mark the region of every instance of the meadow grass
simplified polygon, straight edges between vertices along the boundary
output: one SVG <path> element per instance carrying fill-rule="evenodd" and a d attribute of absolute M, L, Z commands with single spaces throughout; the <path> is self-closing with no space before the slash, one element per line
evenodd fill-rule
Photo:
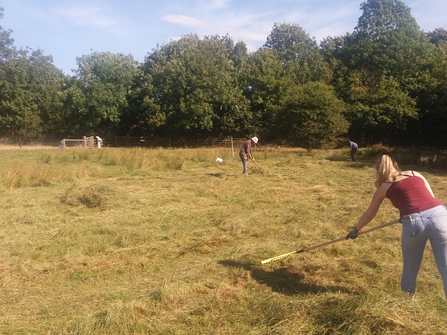
<path fill-rule="evenodd" d="M 261 260 L 346 235 L 367 206 L 374 191 L 374 163 L 377 155 L 388 152 L 397 158 L 402 167 L 421 171 L 430 182 L 436 196 L 445 202 L 447 197 L 446 153 L 396 149 L 377 146 L 359 150 L 357 163 L 351 162 L 348 149 L 312 150 L 268 147 L 255 150 L 256 164 L 250 163 L 250 176 L 244 176 L 239 158 L 226 148 L 200 149 L 128 149 L 0 150 L 0 263 L 0 334 L 7 334 L 287 334 L 446 334 L 447 304 L 430 247 L 426 249 L 418 281 L 418 289 L 415 302 L 399 292 L 401 267 L 400 230 L 399 223 L 361 236 L 355 240 L 343 241 L 261 266 Z M 370 227 L 396 219 L 399 213 L 386 201 Z M 215 162 L 217 156 L 224 160 L 222 164 Z"/>

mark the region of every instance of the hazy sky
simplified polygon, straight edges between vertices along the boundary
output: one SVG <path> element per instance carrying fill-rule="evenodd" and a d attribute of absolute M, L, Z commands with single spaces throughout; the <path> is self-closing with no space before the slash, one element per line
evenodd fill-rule
<path fill-rule="evenodd" d="M 218 34 L 222 36 L 228 34 L 235 42 L 242 41 L 246 43 L 249 51 L 255 51 L 264 44 L 275 22 L 282 23 L 295 23 L 301 26 L 310 37 L 315 37 L 318 42 L 329 36 L 339 36 L 353 31 L 361 14 L 360 5 L 364 0 L 182 0 L 0 0 L 0 4 L 4 9 L 4 17 L 0 24 L 4 29 L 11 29 L 16 47 L 42 49 L 46 55 L 52 55 L 56 66 L 68 74 L 72 74 L 71 69 L 77 68 L 76 57 L 90 54 L 94 51 L 130 54 L 139 62 L 143 61 L 148 52 L 157 46 L 191 33 L 196 34 L 200 37 Z M 437 28 L 447 28 L 447 0 L 407 0 L 403 2 L 411 8 L 411 12 L 422 30 L 431 31 Z"/>

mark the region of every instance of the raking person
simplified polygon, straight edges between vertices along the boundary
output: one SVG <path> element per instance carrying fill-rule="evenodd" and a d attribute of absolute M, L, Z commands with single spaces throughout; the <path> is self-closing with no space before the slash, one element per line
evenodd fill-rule
<path fill-rule="evenodd" d="M 357 143 L 350 140 L 348 140 L 348 145 L 351 147 L 350 154 L 352 161 L 355 162 L 356 160 L 356 156 L 358 148 L 358 144 Z"/>
<path fill-rule="evenodd" d="M 428 182 L 421 174 L 415 171 L 401 171 L 396 161 L 387 155 L 383 155 L 376 164 L 376 179 L 375 184 L 377 188 L 369 206 L 359 219 L 356 225 L 349 233 L 346 238 L 355 239 L 359 231 L 375 217 L 384 199 L 388 198 L 399 211 L 402 225 L 402 241 L 403 267 L 401 279 L 401 287 L 402 291 L 410 294 L 413 298 L 416 291 L 416 280 L 421 264 L 425 247 L 428 239 L 430 241 L 437 267 L 443 281 L 444 293 L 447 299 L 447 208 L 434 195 Z"/>
<path fill-rule="evenodd" d="M 255 136 L 250 139 L 246 141 L 245 141 L 240 150 L 239 155 L 243 165 L 243 173 L 248 176 L 248 164 L 249 166 L 248 160 L 249 158 L 253 160 L 254 162 L 254 158 L 252 152 L 252 143 L 258 143 L 258 138 Z"/>

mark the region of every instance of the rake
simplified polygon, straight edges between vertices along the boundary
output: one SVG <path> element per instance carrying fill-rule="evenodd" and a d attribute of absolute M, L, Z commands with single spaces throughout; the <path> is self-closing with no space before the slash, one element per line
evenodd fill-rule
<path fill-rule="evenodd" d="M 265 174 L 265 170 L 260 166 L 254 158 L 253 156 L 250 157 L 251 159 L 260 170 L 261 170 L 262 174 Z"/>
<path fill-rule="evenodd" d="M 338 242 L 345 240 L 346 240 L 346 235 L 341 237 L 331 240 L 315 245 L 295 251 L 280 255 L 261 261 L 261 264 L 265 264 L 291 256 L 291 255 L 309 251 L 317 248 Z M 378 226 L 374 227 L 361 231 L 358 232 L 358 235 L 364 234 L 383 228 L 394 224 L 400 222 L 400 220 L 398 219 L 383 224 Z"/>
<path fill-rule="evenodd" d="M 252 160 L 258 168 L 262 170 L 261 166 L 257 163 L 257 162 L 253 157 L 253 160 Z"/>

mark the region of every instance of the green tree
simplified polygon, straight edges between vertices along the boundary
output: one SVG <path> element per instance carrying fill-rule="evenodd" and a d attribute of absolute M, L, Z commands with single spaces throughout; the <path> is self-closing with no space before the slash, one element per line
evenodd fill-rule
<path fill-rule="evenodd" d="M 369 0 L 361 4 L 362 14 L 353 33 L 345 37 L 343 47 L 332 54 L 342 65 L 337 67 L 333 82 L 339 96 L 344 100 L 348 107 L 345 115 L 351 123 L 350 133 L 355 134 L 363 140 L 385 142 L 392 144 L 401 143 L 405 133 L 410 131 L 408 127 L 412 120 L 417 119 L 421 100 L 425 95 L 424 91 L 429 83 L 429 79 L 436 65 L 436 47 L 430 43 L 425 35 L 419 28 L 408 7 L 401 0 Z"/>
<path fill-rule="evenodd" d="M 284 68 L 294 79 L 295 83 L 305 83 L 311 81 L 322 81 L 327 82 L 330 78 L 330 72 L 326 63 L 321 55 L 316 41 L 308 36 L 302 28 L 297 24 L 284 24 L 275 23 L 272 30 L 263 48 L 271 49 L 275 51 L 283 63 Z"/>
<path fill-rule="evenodd" d="M 252 133 L 257 133 L 265 139 L 273 139 L 277 137 L 278 128 L 275 124 L 278 111 L 284 107 L 284 99 L 287 95 L 290 88 L 294 86 L 293 78 L 287 74 L 283 66 L 283 63 L 275 50 L 269 49 L 261 49 L 251 55 L 247 61 L 243 71 L 243 75 L 241 79 L 244 83 L 245 91 L 245 95 L 250 102 L 251 111 L 254 117 Z"/>
<path fill-rule="evenodd" d="M 368 0 L 360 5 L 363 12 L 353 33 L 348 40 L 349 66 L 355 69 L 366 69 L 380 76 L 394 77 L 403 85 L 410 85 L 411 80 L 408 76 L 413 77 L 418 70 L 420 65 L 424 63 L 424 57 L 428 56 L 427 40 L 417 24 L 408 7 L 401 0 Z"/>
<path fill-rule="evenodd" d="M 160 106 L 155 101 L 155 91 L 152 85 L 152 80 L 150 74 L 144 74 L 140 67 L 140 74 L 137 78 L 128 96 L 128 107 L 126 113 L 124 113 L 121 119 L 119 132 L 123 134 L 129 134 L 139 136 L 157 133 L 159 129 L 164 127 L 166 120 L 166 115 L 160 111 Z"/>
<path fill-rule="evenodd" d="M 401 90 L 399 83 L 392 78 L 374 77 L 361 72 L 352 72 L 347 81 L 345 96 L 349 95 L 347 107 L 344 113 L 346 119 L 350 122 L 351 126 L 349 133 L 350 137 L 362 142 L 370 144 L 380 142 L 387 143 L 400 137 L 408 129 L 408 125 L 412 120 L 417 118 L 416 102 L 407 94 Z"/>
<path fill-rule="evenodd" d="M 165 125 L 158 130 L 167 133 L 175 133 L 179 135 L 223 135 L 236 134 L 246 128 L 251 117 L 248 111 L 248 102 L 243 95 L 238 80 L 239 74 L 233 60 L 244 60 L 240 56 L 241 44 L 235 49 L 232 40 L 227 36 L 209 36 L 201 40 L 195 35 L 186 35 L 177 41 L 173 41 L 160 47 L 147 56 L 144 66 L 144 71 L 153 89 L 153 93 L 147 98 L 151 103 L 150 115 L 151 119 L 163 120 Z M 152 102 L 159 106 L 159 109 L 154 108 Z M 161 112 L 165 117 L 159 116 Z"/>
<path fill-rule="evenodd" d="M 116 132 L 124 113 L 128 110 L 128 98 L 131 90 L 139 74 L 138 65 L 131 55 L 116 54 L 109 52 L 92 52 L 94 53 L 77 58 L 78 68 L 75 72 L 74 80 L 69 80 L 66 90 L 60 95 L 58 103 L 59 110 L 66 109 L 65 118 L 71 121 L 70 126 L 72 132 L 111 134 Z"/>
<path fill-rule="evenodd" d="M 325 143 L 333 142 L 340 135 L 346 134 L 349 124 L 343 116 L 344 103 L 336 97 L 335 92 L 332 87 L 326 84 L 317 82 L 310 82 L 305 84 L 297 86 L 290 93 L 286 100 L 284 108 L 278 115 L 278 123 L 281 127 L 284 137 L 290 144 L 302 146 L 309 151 L 316 148 L 319 148 Z"/>
<path fill-rule="evenodd" d="M 15 52 L 14 44 L 14 40 L 11 36 L 12 31 L 9 29 L 4 29 L 1 25 L 0 27 L 0 61 L 4 61 L 12 57 Z M 3 19 L 4 15 L 4 8 L 0 6 L 0 19 Z"/>
<path fill-rule="evenodd" d="M 230 55 L 230 59 L 237 70 L 240 71 L 243 69 L 249 57 L 247 47 L 245 43 L 241 42 L 237 42 L 231 50 L 229 50 Z"/>
<path fill-rule="evenodd" d="M 62 72 L 53 65 L 51 56 L 45 56 L 41 50 L 21 50 L 16 52 L 14 57 L 4 60 L 0 66 L 0 128 L 4 136 L 12 137 L 16 137 L 20 146 L 24 138 L 34 138 L 42 135 L 51 130 L 55 113 L 53 106 L 54 98 L 61 88 L 62 80 L 63 76 Z"/>
<path fill-rule="evenodd" d="M 447 43 L 447 30 L 443 28 L 437 28 L 432 31 L 426 33 L 427 37 L 428 37 L 430 42 L 438 46 L 443 43 Z"/>
<path fill-rule="evenodd" d="M 425 72 L 422 72 L 418 79 L 418 84 L 414 90 L 414 94 L 417 98 L 418 119 L 410 120 L 408 127 L 408 134 L 405 139 L 409 142 L 419 145 L 427 145 L 443 149 L 447 149 L 447 43 L 440 42 L 437 47 L 433 50 L 431 63 Z"/>
<path fill-rule="evenodd" d="M 345 55 L 346 45 L 347 40 L 350 38 L 350 34 L 344 35 L 346 36 L 328 37 L 321 41 L 319 46 L 320 52 L 322 56 L 328 65 L 331 73 L 331 81 L 337 80 L 336 77 L 344 72 L 346 68 L 344 56 Z"/>
<path fill-rule="evenodd" d="M 61 136 L 83 136 L 85 130 L 90 130 L 84 124 L 84 119 L 80 117 L 80 112 L 85 111 L 86 102 L 87 98 L 84 93 L 83 89 L 77 85 L 75 77 L 67 76 L 64 80 L 63 87 L 56 95 L 53 103 L 56 117 L 52 122 L 55 124 L 53 134 Z"/>

